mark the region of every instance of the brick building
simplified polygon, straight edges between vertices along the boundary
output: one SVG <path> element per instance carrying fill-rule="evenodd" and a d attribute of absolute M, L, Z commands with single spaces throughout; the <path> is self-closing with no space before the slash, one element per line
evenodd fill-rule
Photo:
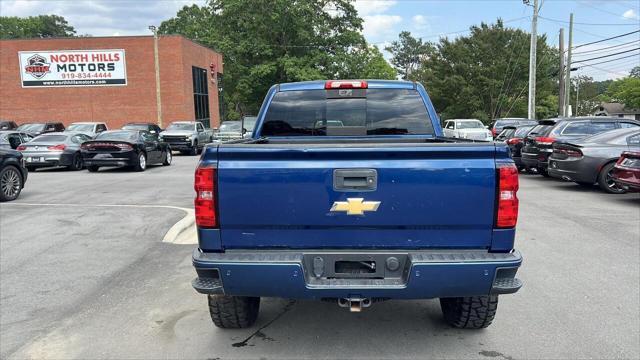
<path fill-rule="evenodd" d="M 0 40 L 0 120 L 13 120 L 20 124 L 27 122 L 62 121 L 65 125 L 79 121 L 105 121 L 110 128 L 118 128 L 128 122 L 160 122 L 157 104 L 156 79 L 153 36 L 129 36 L 125 37 L 102 37 L 8 40 Z M 172 121 L 183 120 L 201 120 L 213 127 L 218 127 L 220 120 L 218 85 L 223 71 L 222 55 L 180 36 L 158 36 L 158 48 L 162 128 Z"/>

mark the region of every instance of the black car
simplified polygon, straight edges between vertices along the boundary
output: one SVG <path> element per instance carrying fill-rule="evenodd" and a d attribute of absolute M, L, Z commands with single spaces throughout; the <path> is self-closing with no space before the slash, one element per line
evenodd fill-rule
<path fill-rule="evenodd" d="M 171 165 L 172 157 L 171 149 L 168 144 L 159 140 L 158 136 L 147 131 L 139 130 L 112 130 L 98 134 L 94 140 L 83 143 L 81 149 L 83 160 L 85 165 L 90 172 L 96 172 L 101 166 L 125 166 L 130 167 L 138 171 L 144 171 L 149 164 L 153 164 L 160 163 L 166 166 Z"/>
<path fill-rule="evenodd" d="M 496 137 L 495 141 L 505 142 L 509 146 L 510 150 L 511 156 L 519 170 L 527 169 L 528 170 L 522 162 L 521 157 L 521 150 L 523 146 L 523 140 L 532 130 L 536 126 L 530 125 L 525 126 L 516 127 L 512 126 L 508 126 L 504 127 L 501 133 Z"/>
<path fill-rule="evenodd" d="M 23 132 L 12 130 L 0 130 L 0 148 L 10 149 L 17 150 L 18 146 L 31 140 L 35 137 L 31 135 Z"/>
<path fill-rule="evenodd" d="M 593 117 L 578 117 L 574 118 L 561 118 L 545 120 L 540 122 L 540 128 L 536 127 L 526 136 L 522 150 L 522 161 L 525 166 L 537 169 L 540 174 L 548 177 L 548 159 L 553 150 L 553 144 L 557 141 L 573 141 L 604 132 L 620 128 L 640 127 L 640 121 L 621 118 Z"/>
<path fill-rule="evenodd" d="M 0 120 L 0 130 L 14 130 L 18 127 L 16 123 L 14 121 Z"/>
<path fill-rule="evenodd" d="M 572 181 L 585 186 L 591 186 L 596 182 L 603 191 L 611 193 L 622 193 L 627 192 L 624 188 L 615 183 L 611 175 L 621 154 L 626 151 L 640 150 L 638 145 L 640 137 L 640 127 L 628 128 L 618 129 L 602 133 L 576 141 L 558 142 L 553 143 L 553 152 L 549 159 L 549 166 L 548 171 L 551 176 L 568 181 Z"/>
<path fill-rule="evenodd" d="M 17 151 L 9 149 L 0 149 L 0 201 L 8 201 L 15 200 L 19 195 L 22 190 L 27 179 L 28 172 L 24 165 L 23 155 Z"/>
<path fill-rule="evenodd" d="M 518 118 L 499 118 L 494 121 L 490 126 L 491 131 L 494 137 L 501 133 L 501 132 L 505 126 L 511 126 L 515 127 L 524 126 L 535 126 L 537 123 L 537 121 L 532 119 Z"/>
<path fill-rule="evenodd" d="M 158 134 L 162 131 L 163 131 L 157 124 L 144 122 L 131 122 L 133 123 L 128 123 L 124 125 L 121 129 L 126 130 L 142 130 L 150 132 L 152 134 Z"/>
<path fill-rule="evenodd" d="M 41 123 L 26 123 L 19 126 L 16 130 L 28 133 L 34 136 L 40 135 L 44 133 L 55 132 L 62 132 L 65 130 L 65 126 L 60 122 L 43 122 Z"/>

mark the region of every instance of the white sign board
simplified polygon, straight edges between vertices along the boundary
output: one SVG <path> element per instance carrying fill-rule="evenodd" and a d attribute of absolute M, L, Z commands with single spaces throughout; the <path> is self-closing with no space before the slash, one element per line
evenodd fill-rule
<path fill-rule="evenodd" d="M 125 55 L 125 51 L 121 49 L 113 50 L 104 50 L 69 50 L 47 51 L 19 51 L 19 59 L 22 87 L 71 87 L 94 86 L 123 86 L 127 84 Z"/>

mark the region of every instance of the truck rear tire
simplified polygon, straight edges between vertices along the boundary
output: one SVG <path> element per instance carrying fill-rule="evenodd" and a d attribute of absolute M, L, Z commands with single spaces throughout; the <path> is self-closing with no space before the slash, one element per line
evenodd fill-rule
<path fill-rule="evenodd" d="M 497 310 L 498 298 L 497 294 L 488 296 L 459 297 L 453 298 L 441 298 L 440 302 L 445 321 L 455 328 L 480 329 L 488 327 L 492 322 L 495 316 Z"/>
<path fill-rule="evenodd" d="M 260 297 L 246 297 L 222 295 L 208 295 L 208 301 L 210 314 L 213 322 L 218 328 L 246 328 L 252 326 L 255 322 L 259 313 Z"/>

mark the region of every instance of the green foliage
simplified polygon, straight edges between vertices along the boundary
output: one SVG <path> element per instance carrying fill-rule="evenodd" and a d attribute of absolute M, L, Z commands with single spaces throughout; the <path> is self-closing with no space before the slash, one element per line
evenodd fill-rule
<path fill-rule="evenodd" d="M 635 78 L 640 78 L 640 66 L 635 66 L 630 72 L 630 77 Z"/>
<path fill-rule="evenodd" d="M 626 108 L 633 109 L 640 109 L 640 78 L 636 77 L 628 77 L 619 80 L 613 81 L 610 85 L 605 95 L 610 98 L 611 101 L 619 102 L 624 104 Z"/>
<path fill-rule="evenodd" d="M 445 38 L 441 39 L 430 56 L 422 61 L 420 67 L 416 72 L 414 78 L 423 83 L 429 92 L 435 106 L 441 113 L 443 119 L 476 117 L 486 122 L 499 117 L 526 117 L 528 88 L 530 34 L 518 29 L 506 28 L 499 18 L 496 24 L 470 27 L 471 34 L 451 40 Z M 538 119 L 557 115 L 557 99 L 552 101 L 549 96 L 557 96 L 557 81 L 554 75 L 558 62 L 557 50 L 548 46 L 544 36 L 538 37 L 536 96 L 537 100 L 536 113 Z"/>
<path fill-rule="evenodd" d="M 366 78 L 370 77 L 391 78 L 395 75 L 389 65 L 385 66 L 382 56 L 377 48 L 369 48 L 361 34 L 362 20 L 349 0 L 319 0 L 292 2 L 288 0 L 211 0 L 204 6 L 186 6 L 173 18 L 162 23 L 159 30 L 163 34 L 181 34 L 221 52 L 224 58 L 224 77 L 223 82 L 225 114 L 228 119 L 256 113 L 269 87 L 276 83 L 333 78 Z"/>
<path fill-rule="evenodd" d="M 407 31 L 402 31 L 399 35 L 399 41 L 393 41 L 389 47 L 388 45 L 385 49 L 393 54 L 391 62 L 403 79 L 413 79 L 412 73 L 420 66 L 421 61 L 425 60 L 435 49 L 432 43 L 427 42 L 423 43 L 422 39 L 417 39 L 411 36 L 411 33 Z"/>
<path fill-rule="evenodd" d="M 23 18 L 17 17 L 0 17 L 0 39 L 13 39 L 36 38 L 65 37 L 73 37 L 76 33 L 75 29 L 61 16 L 55 15 L 40 15 Z"/>

